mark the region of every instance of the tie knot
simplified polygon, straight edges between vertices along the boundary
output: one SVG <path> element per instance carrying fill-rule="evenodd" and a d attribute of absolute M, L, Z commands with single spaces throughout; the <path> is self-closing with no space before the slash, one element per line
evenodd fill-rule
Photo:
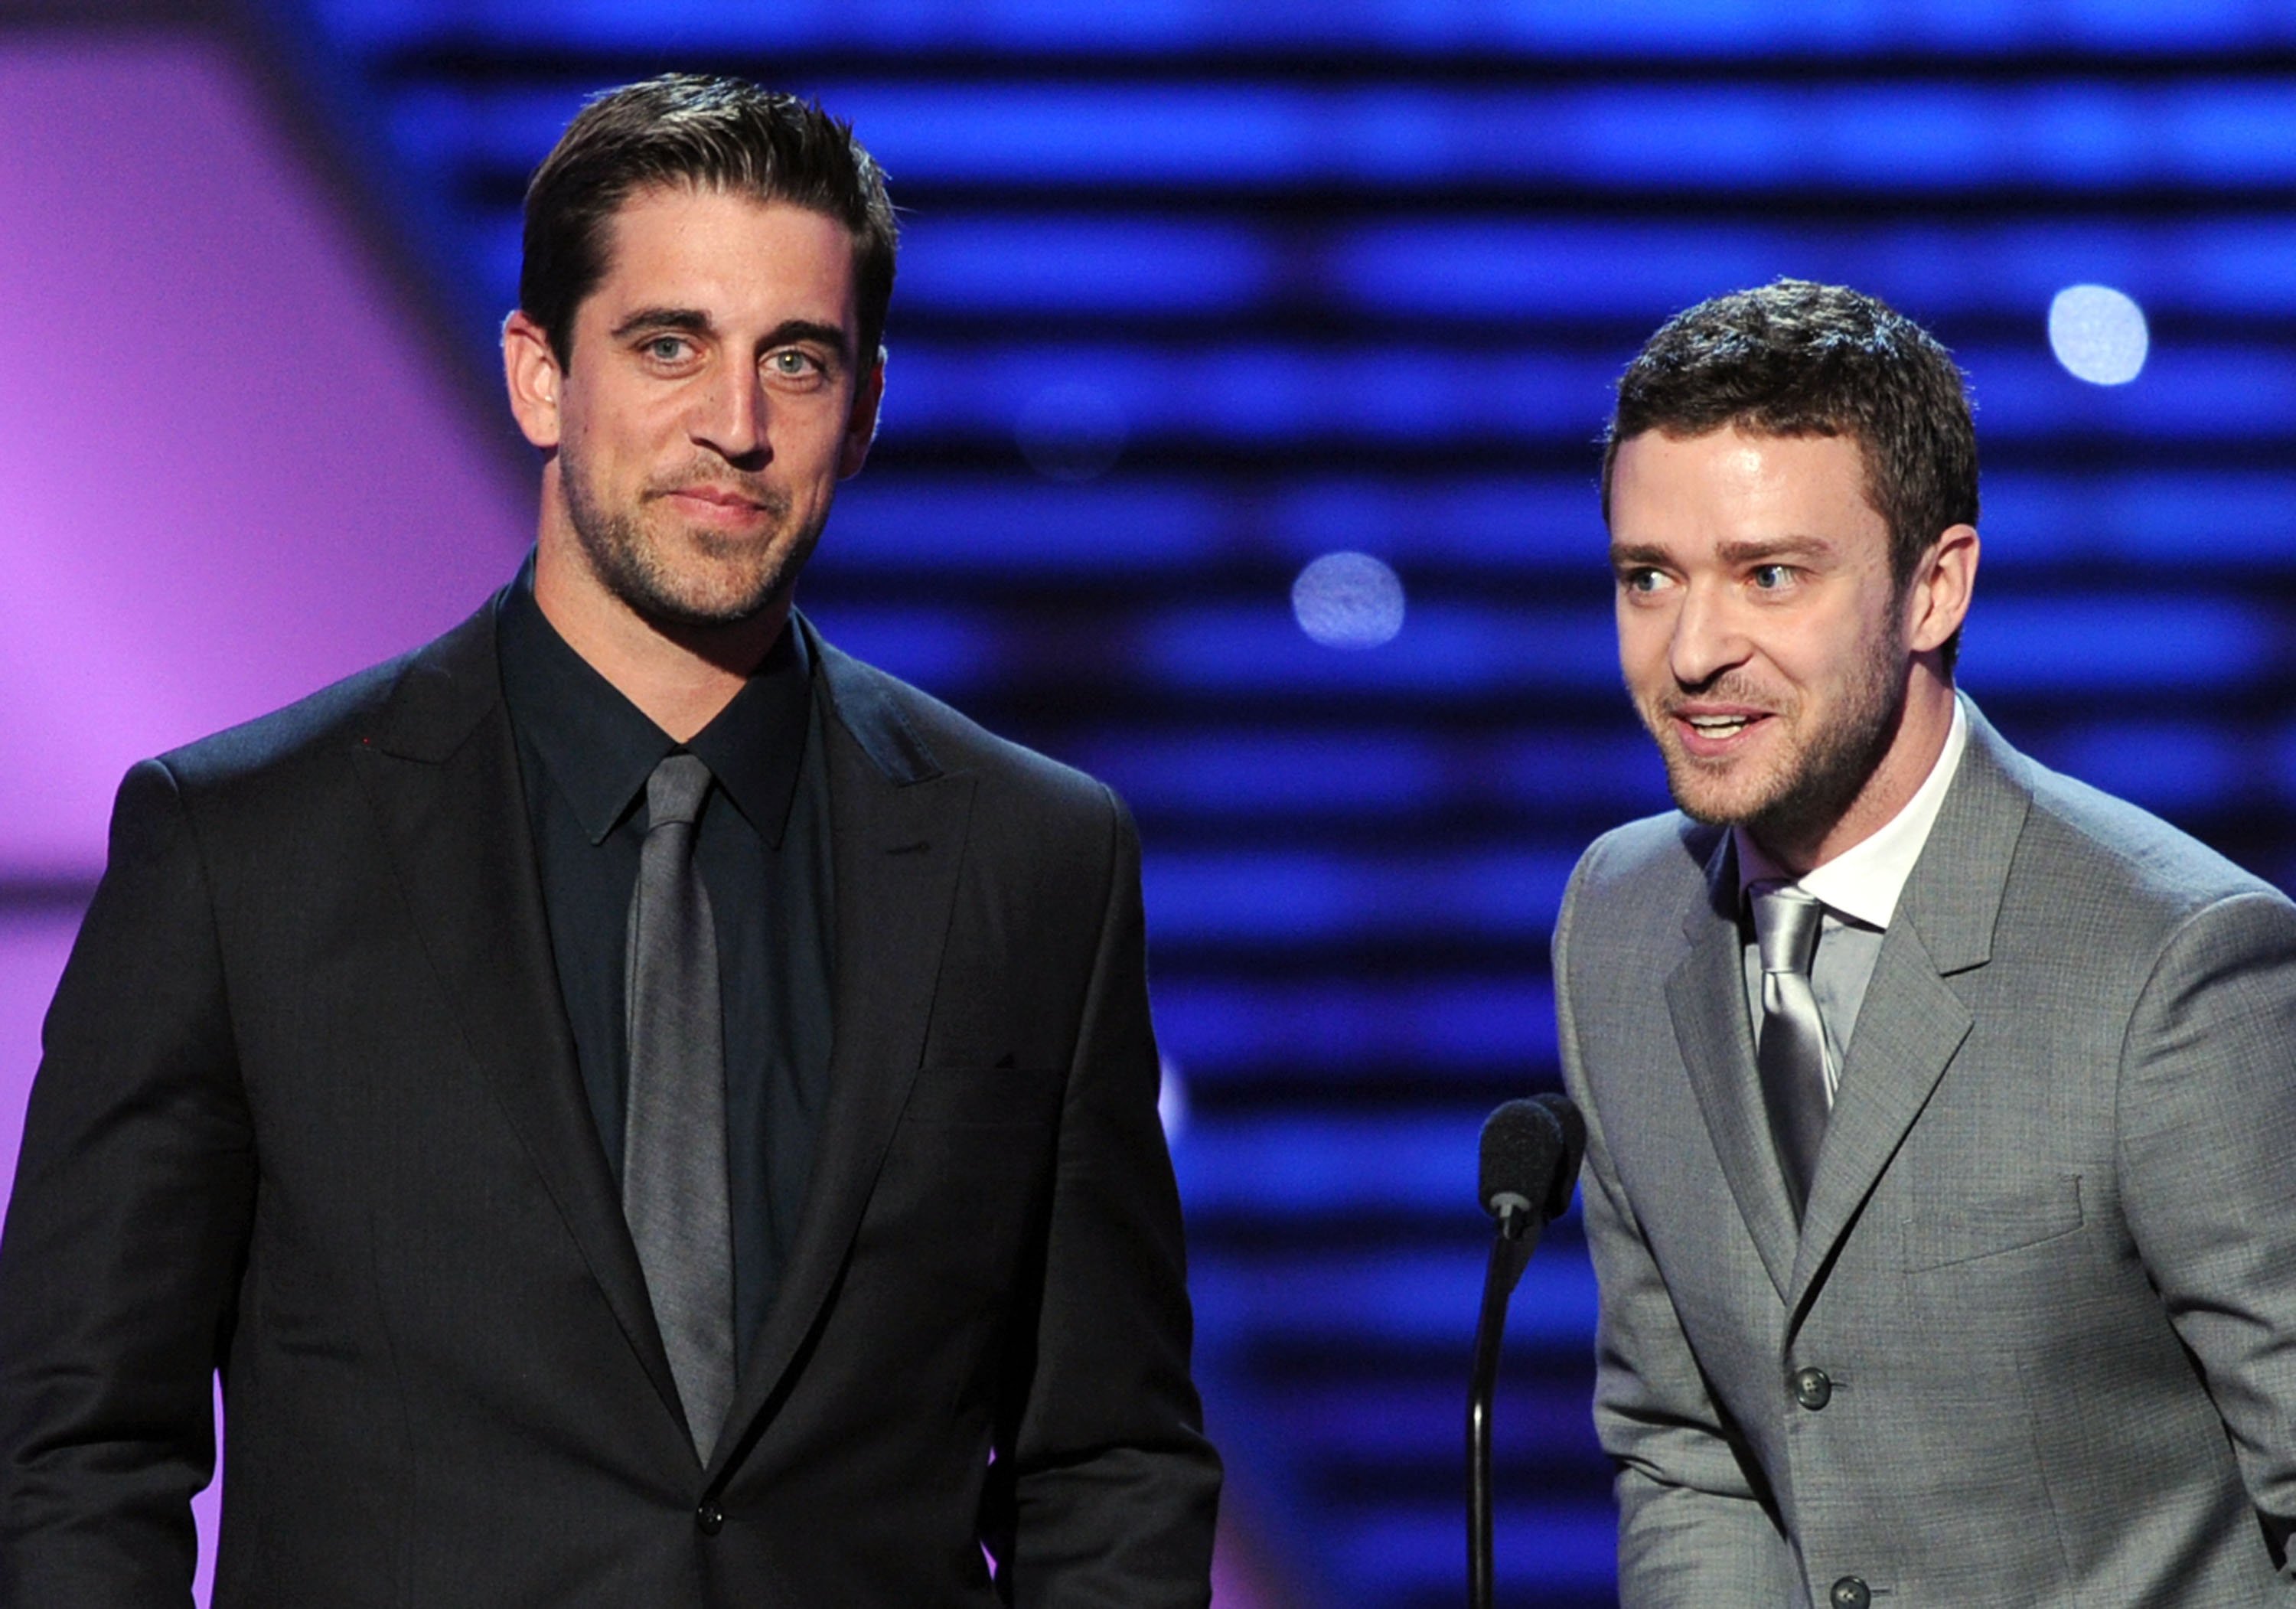
<path fill-rule="evenodd" d="M 713 777 L 705 762 L 690 752 L 677 752 L 663 758 L 652 773 L 647 783 L 648 832 L 664 825 L 693 823 Z"/>
<path fill-rule="evenodd" d="M 1767 973 L 1808 973 L 1823 915 L 1824 904 L 1801 890 L 1782 882 L 1762 882 L 1751 889 L 1752 912 L 1762 969 Z"/>

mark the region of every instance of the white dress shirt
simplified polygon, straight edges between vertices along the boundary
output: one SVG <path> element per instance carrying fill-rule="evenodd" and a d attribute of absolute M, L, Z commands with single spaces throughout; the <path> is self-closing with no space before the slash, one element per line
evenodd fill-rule
<path fill-rule="evenodd" d="M 1824 908 L 1811 971 L 1811 986 L 1824 1031 L 1828 1097 L 1833 1098 L 1881 942 L 1932 828 L 1967 744 L 1967 717 L 1956 696 L 1947 738 L 1927 776 L 1911 798 L 1882 828 L 1837 856 L 1796 879 L 1777 866 L 1742 827 L 1733 829 L 1741 901 L 1757 882 L 1781 881 L 1818 899 Z M 1744 954 L 1751 1022 L 1760 1022 L 1760 965 L 1749 925 Z"/>

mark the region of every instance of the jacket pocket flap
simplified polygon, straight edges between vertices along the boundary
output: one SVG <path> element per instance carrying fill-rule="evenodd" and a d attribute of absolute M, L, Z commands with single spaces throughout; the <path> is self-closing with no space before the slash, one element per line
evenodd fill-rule
<path fill-rule="evenodd" d="M 1935 1209 L 1907 1218 L 1901 1224 L 1906 1267 L 1917 1271 L 2019 1250 L 2079 1230 L 2083 1221 L 2079 1176 L 2062 1175 L 2033 1181 L 2013 1193 L 1972 1200 L 1942 1200 Z"/>

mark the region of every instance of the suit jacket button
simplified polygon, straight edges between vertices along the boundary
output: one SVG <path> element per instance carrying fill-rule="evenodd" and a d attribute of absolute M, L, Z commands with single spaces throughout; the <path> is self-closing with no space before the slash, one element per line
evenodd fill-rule
<path fill-rule="evenodd" d="M 1830 1400 L 1833 1388 L 1829 1376 L 1821 1369 L 1811 1366 L 1797 1370 L 1790 1378 L 1790 1388 L 1796 1401 L 1807 1409 L 1816 1411 L 1824 1408 Z"/>
<path fill-rule="evenodd" d="M 1833 1609 L 1870 1609 L 1871 1593 L 1866 1583 L 1856 1576 L 1845 1576 L 1834 1581 L 1830 1591 L 1830 1602 Z"/>
<path fill-rule="evenodd" d="M 709 1536 L 718 1535 L 724 1524 L 725 1516 L 721 1508 L 714 1503 L 703 1503 L 696 1511 L 696 1523 L 702 1533 Z"/>

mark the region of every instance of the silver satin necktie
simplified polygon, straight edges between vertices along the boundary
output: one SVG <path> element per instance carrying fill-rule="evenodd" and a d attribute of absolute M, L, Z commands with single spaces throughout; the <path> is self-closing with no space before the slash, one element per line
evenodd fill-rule
<path fill-rule="evenodd" d="M 678 752 L 660 761 L 647 784 L 648 825 L 628 916 L 626 962 L 628 1063 L 623 1182 L 625 1212 L 697 1453 L 706 1464 L 730 1404 L 734 1384 L 732 1250 L 728 1199 L 722 1013 L 717 944 L 709 900 L 694 858 L 696 820 L 713 778 L 703 760 Z"/>
<path fill-rule="evenodd" d="M 1751 906 L 1762 972 L 1762 1020 L 1759 1030 L 1757 1064 L 1772 1132 L 1797 1219 L 1800 1217 L 1815 1172 L 1830 1108 L 1823 1027 L 1810 982 L 1810 969 L 1823 916 L 1823 904 L 1797 888 L 1767 882 L 1751 889 Z"/>

